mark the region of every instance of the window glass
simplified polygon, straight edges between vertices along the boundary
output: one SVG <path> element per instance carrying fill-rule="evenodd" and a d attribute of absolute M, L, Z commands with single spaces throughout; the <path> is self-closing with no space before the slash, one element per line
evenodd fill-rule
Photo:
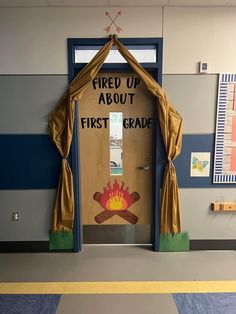
<path fill-rule="evenodd" d="M 123 173 L 123 128 L 122 124 L 123 118 L 123 113 L 121 112 L 110 112 L 109 115 L 109 123 L 110 133 L 109 137 L 110 153 L 110 174 L 113 175 L 122 175 Z"/>
<path fill-rule="evenodd" d="M 129 46 L 127 47 L 132 55 L 134 56 L 139 63 L 152 63 L 156 62 L 156 47 L 151 45 L 149 46 Z M 83 46 L 79 47 L 79 46 L 75 48 L 75 57 L 74 62 L 77 63 L 87 63 L 91 61 L 91 60 L 96 54 L 99 51 L 100 47 L 94 48 L 95 47 Z M 127 63 L 127 62 L 122 56 L 119 52 L 116 47 L 113 47 L 110 51 L 104 63 Z"/>

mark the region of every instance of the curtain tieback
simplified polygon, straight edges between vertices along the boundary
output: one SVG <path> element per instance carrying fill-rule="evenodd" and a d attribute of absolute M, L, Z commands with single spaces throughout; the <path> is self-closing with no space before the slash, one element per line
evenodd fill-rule
<path fill-rule="evenodd" d="M 175 181 L 176 179 L 176 169 L 174 164 L 172 160 L 169 160 L 166 166 L 166 172 L 170 174 L 169 175 L 170 181 Z"/>
<path fill-rule="evenodd" d="M 168 167 L 168 169 L 172 168 L 176 168 L 175 167 L 172 160 L 168 160 L 168 163 L 166 165 L 166 170 Z"/>

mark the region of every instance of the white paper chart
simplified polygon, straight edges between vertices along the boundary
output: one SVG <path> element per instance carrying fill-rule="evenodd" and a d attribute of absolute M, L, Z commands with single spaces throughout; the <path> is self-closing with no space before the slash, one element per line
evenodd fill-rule
<path fill-rule="evenodd" d="M 218 95 L 217 116 L 216 129 L 215 148 L 214 174 L 213 183 L 236 183 L 236 74 L 220 74 L 219 79 L 219 90 Z"/>

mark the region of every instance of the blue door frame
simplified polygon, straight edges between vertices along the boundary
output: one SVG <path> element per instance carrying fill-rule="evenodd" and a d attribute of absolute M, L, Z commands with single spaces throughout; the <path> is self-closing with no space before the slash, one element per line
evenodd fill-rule
<path fill-rule="evenodd" d="M 160 233 L 160 204 L 161 200 L 160 193 L 166 159 L 165 151 L 163 143 L 158 119 L 154 119 L 153 154 L 153 193 L 152 240 L 152 247 L 154 251 L 159 251 Z M 71 155 L 71 166 L 73 175 L 74 185 L 75 210 L 74 219 L 74 252 L 78 252 L 81 250 L 82 238 L 82 229 L 80 217 L 80 197 L 79 154 L 79 136 L 78 132 L 77 103 L 75 109 L 75 115 L 73 132 L 73 136 L 70 155 Z M 162 38 L 118 38 L 125 45 L 139 46 L 152 45 L 156 47 L 157 54 L 155 63 L 141 63 L 142 67 L 151 72 L 156 81 L 162 86 L 162 62 L 163 40 Z M 75 47 L 90 47 L 94 49 L 97 45 L 98 49 L 105 44 L 108 40 L 107 38 L 68 38 L 68 57 L 69 79 L 69 84 L 73 79 L 86 64 L 87 63 L 74 63 L 75 57 Z M 127 63 L 107 63 L 102 66 L 101 71 L 109 71 L 113 72 L 118 71 L 133 71 Z M 154 110 L 154 117 L 157 117 L 157 106 L 155 102 L 153 106 Z"/>

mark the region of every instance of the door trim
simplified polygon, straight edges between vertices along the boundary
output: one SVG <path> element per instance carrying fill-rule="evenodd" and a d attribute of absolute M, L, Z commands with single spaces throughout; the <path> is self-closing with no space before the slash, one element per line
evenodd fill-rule
<path fill-rule="evenodd" d="M 158 118 L 154 120 L 153 145 L 153 180 L 152 184 L 153 190 L 153 207 L 152 211 L 153 215 L 151 229 L 152 227 L 152 245 L 153 251 L 159 251 L 160 233 L 160 210 L 161 198 L 160 193 L 166 159 L 164 147 Z M 78 252 L 81 250 L 82 238 L 82 232 L 80 214 L 80 206 L 81 202 L 80 197 L 79 155 L 79 137 L 78 130 L 77 107 L 76 103 L 72 143 L 70 155 L 72 174 L 73 172 L 74 194 L 74 252 Z M 154 77 L 160 86 L 162 85 L 162 64 L 163 42 L 163 38 L 118 38 L 125 45 L 144 45 L 151 44 L 156 45 L 157 50 L 156 63 L 140 63 L 147 70 L 152 72 Z M 104 45 L 109 40 L 106 38 L 68 38 L 68 58 L 69 84 L 77 74 L 86 64 L 82 63 L 83 64 L 73 63 L 75 46 L 86 46 L 90 45 L 91 47 Z M 103 64 L 102 70 L 114 72 L 117 71 L 133 71 L 127 63 L 110 63 L 108 64 Z M 157 106 L 155 102 L 154 107 L 154 117 L 157 116 Z"/>

